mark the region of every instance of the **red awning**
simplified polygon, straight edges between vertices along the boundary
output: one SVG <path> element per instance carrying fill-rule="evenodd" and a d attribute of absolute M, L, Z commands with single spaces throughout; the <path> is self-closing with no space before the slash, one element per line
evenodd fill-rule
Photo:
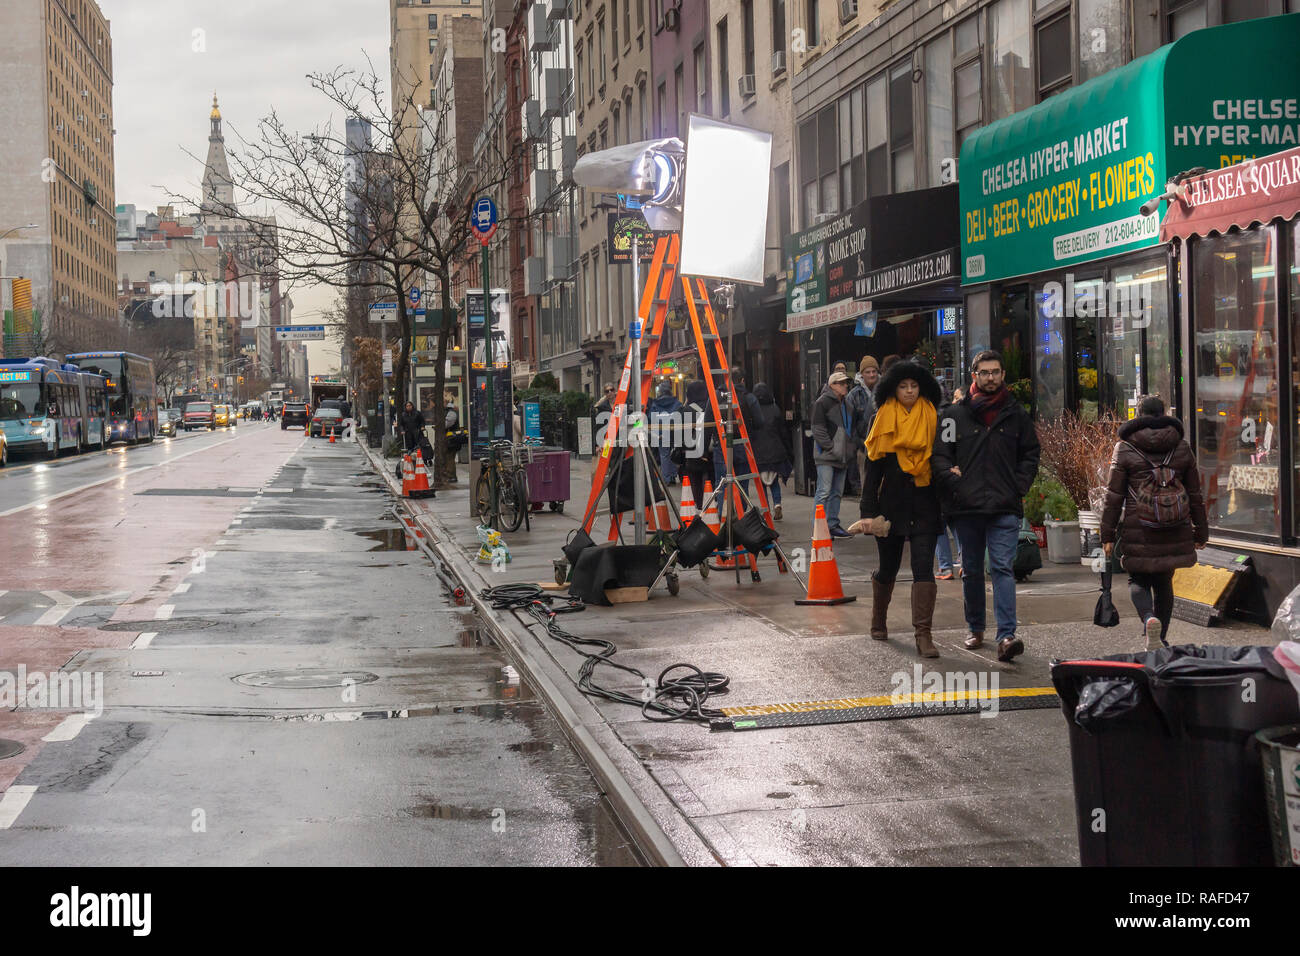
<path fill-rule="evenodd" d="M 1287 220 L 1300 214 L 1300 148 L 1248 161 L 1195 177 L 1182 184 L 1180 198 L 1172 201 L 1161 225 L 1161 241 L 1225 233 L 1235 226 L 1244 229 L 1279 218 Z"/>

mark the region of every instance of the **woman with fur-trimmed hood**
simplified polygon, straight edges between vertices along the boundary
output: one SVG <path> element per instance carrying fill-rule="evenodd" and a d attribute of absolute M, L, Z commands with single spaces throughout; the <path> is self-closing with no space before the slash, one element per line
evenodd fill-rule
<path fill-rule="evenodd" d="M 937 591 L 933 568 L 936 542 L 943 526 L 937 488 L 932 484 L 930 461 L 937 425 L 937 410 L 942 400 L 941 388 L 933 375 L 918 363 L 908 360 L 892 364 L 883 374 L 874 392 L 878 411 L 866 440 L 867 464 L 860 506 L 861 519 L 848 530 L 876 535 L 881 567 L 872 575 L 872 639 L 887 640 L 887 614 L 905 543 L 909 542 L 913 581 L 911 595 L 912 622 L 918 654 L 929 659 L 939 657 L 930 636 Z"/>

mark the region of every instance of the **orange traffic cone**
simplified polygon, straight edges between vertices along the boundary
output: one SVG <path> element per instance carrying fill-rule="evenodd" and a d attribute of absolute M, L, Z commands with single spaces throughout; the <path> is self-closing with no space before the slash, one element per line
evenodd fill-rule
<path fill-rule="evenodd" d="M 679 512 L 682 526 L 687 528 L 696 515 L 696 504 L 693 496 L 693 492 L 688 476 L 682 475 L 682 488 Z"/>
<path fill-rule="evenodd" d="M 402 497 L 409 497 L 411 485 L 413 478 L 413 471 L 411 457 L 409 453 L 404 453 L 402 461 Z"/>
<path fill-rule="evenodd" d="M 413 498 L 433 497 L 434 493 L 430 485 L 427 472 L 422 453 L 417 449 L 412 468 L 412 480 L 407 496 Z"/>
<path fill-rule="evenodd" d="M 336 443 L 335 433 L 336 434 L 335 430 L 331 428 L 329 438 L 329 443 Z"/>
<path fill-rule="evenodd" d="M 844 596 L 836 561 L 833 555 L 832 542 L 825 515 L 824 506 L 819 503 L 816 508 L 809 568 L 808 593 L 806 599 L 795 599 L 796 605 L 835 605 L 856 601 L 856 596 Z"/>
<path fill-rule="evenodd" d="M 720 520 L 716 500 L 708 501 L 712 495 L 712 486 L 709 480 L 705 478 L 704 487 L 704 500 L 710 502 L 704 512 L 704 520 L 707 527 L 716 534 L 720 528 Z"/>

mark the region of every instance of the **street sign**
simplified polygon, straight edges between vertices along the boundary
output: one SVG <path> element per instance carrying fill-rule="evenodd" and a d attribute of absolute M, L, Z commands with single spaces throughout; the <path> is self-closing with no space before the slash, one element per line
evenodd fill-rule
<path fill-rule="evenodd" d="M 409 300 L 412 306 L 418 306 L 422 296 L 422 290 L 418 288 L 414 287 L 409 290 L 408 295 Z"/>
<path fill-rule="evenodd" d="M 471 229 L 485 247 L 494 234 L 498 226 L 497 211 L 495 204 L 491 198 L 484 196 L 477 199 L 472 208 L 470 220 Z"/>
<path fill-rule="evenodd" d="M 369 321 L 373 323 L 394 323 L 398 321 L 398 309 L 396 303 L 374 303 L 369 307 L 368 314 Z"/>
<path fill-rule="evenodd" d="M 383 350 L 383 376 L 391 376 L 393 372 L 393 356 L 391 348 Z"/>
<path fill-rule="evenodd" d="M 542 438 L 540 418 L 540 402 L 524 402 L 523 407 L 523 424 L 525 437 L 538 439 Z"/>
<path fill-rule="evenodd" d="M 323 341 L 325 337 L 325 325 L 304 326 L 300 325 L 292 326 L 275 326 L 275 332 L 278 341 Z"/>

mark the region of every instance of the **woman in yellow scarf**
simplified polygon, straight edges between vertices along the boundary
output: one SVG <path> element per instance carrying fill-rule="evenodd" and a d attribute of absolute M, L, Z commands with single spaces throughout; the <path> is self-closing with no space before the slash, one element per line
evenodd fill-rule
<path fill-rule="evenodd" d="M 937 591 L 933 568 L 937 537 L 942 531 L 942 517 L 936 488 L 931 479 L 930 457 L 934 442 L 941 389 L 932 374 L 916 362 L 904 361 L 891 365 L 876 387 L 877 414 L 866 440 L 867 464 L 860 506 L 861 520 L 847 530 L 875 535 L 880 557 L 880 568 L 872 576 L 872 639 L 887 641 L 887 614 L 906 541 L 909 545 L 912 572 L 911 611 L 917 651 L 923 657 L 936 659 L 939 655 L 932 642 L 931 629 Z"/>

